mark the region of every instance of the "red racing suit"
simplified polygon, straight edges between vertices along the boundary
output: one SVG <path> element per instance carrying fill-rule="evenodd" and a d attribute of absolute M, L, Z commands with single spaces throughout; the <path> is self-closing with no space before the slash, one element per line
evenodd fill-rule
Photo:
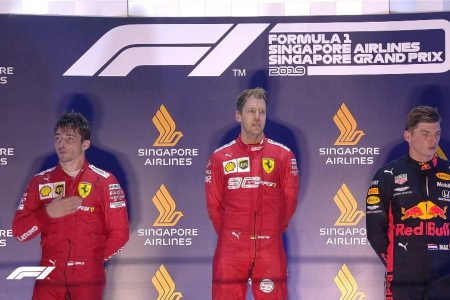
<path fill-rule="evenodd" d="M 366 205 L 367 221 L 367 235 L 371 245 L 386 266 L 386 299 L 421 299 L 450 299 L 450 211 L 446 208 L 450 207 L 450 163 L 436 157 L 431 161 L 424 163 L 420 163 L 407 156 L 390 163 L 378 170 L 367 193 Z"/>
<path fill-rule="evenodd" d="M 213 263 L 213 287 L 212 300 L 229 299 L 237 300 L 246 298 L 247 281 L 251 278 L 253 295 L 257 299 L 287 299 L 287 270 L 286 257 L 283 247 L 282 236 L 295 210 L 299 185 L 299 174 L 296 160 L 292 152 L 286 147 L 266 138 L 259 144 L 250 145 L 244 144 L 240 138 L 216 150 L 209 159 L 206 171 L 205 186 L 208 214 L 218 235 L 218 240 Z"/>
<path fill-rule="evenodd" d="M 43 280 L 36 280 L 33 296 L 34 300 L 66 299 L 101 300 L 105 281 L 105 273 L 104 262 L 123 248 L 129 237 L 129 229 L 125 194 L 113 175 L 85 162 L 78 175 L 74 178 L 67 175 L 62 169 L 60 165 L 42 172 L 34 176 L 21 200 L 13 221 L 13 235 L 20 241 L 29 241 L 41 233 L 41 243 L 42 251 L 41 266 L 52 266 L 56 268 Z M 45 206 L 60 194 L 64 197 L 79 195 L 83 202 L 76 213 L 59 218 L 53 219 L 48 216 Z M 68 294 L 72 298 L 65 298 Z"/>

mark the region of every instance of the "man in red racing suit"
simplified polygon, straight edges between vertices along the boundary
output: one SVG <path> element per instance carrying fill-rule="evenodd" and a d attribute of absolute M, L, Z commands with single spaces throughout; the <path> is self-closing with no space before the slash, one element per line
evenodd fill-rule
<path fill-rule="evenodd" d="M 228 299 L 245 299 L 248 280 L 251 279 L 253 294 L 256 300 L 271 299 L 287 299 L 287 288 L 286 284 L 287 274 L 286 256 L 283 248 L 282 233 L 287 227 L 296 207 L 299 181 L 297 164 L 292 152 L 286 147 L 264 137 L 262 132 L 265 122 L 265 91 L 259 88 L 244 91 L 238 99 L 237 108 L 237 119 L 241 124 L 241 135 L 234 141 L 216 150 L 210 157 L 206 171 L 206 180 L 205 184 L 208 214 L 218 235 L 218 240 L 213 263 L 213 287 L 212 296 L 213 300 Z"/>
<path fill-rule="evenodd" d="M 440 118 L 435 109 L 428 107 L 417 107 L 410 112 L 405 132 L 405 139 L 409 144 L 409 155 L 388 164 L 377 172 L 367 193 L 366 203 L 368 240 L 386 267 L 386 299 L 413 300 L 411 299 L 423 300 L 450 299 L 450 235 L 448 206 L 450 206 L 450 163 L 435 156 L 440 136 Z"/>
<path fill-rule="evenodd" d="M 90 164 L 84 159 L 84 152 L 90 137 L 79 129 L 79 123 L 87 122 L 80 114 L 70 113 L 62 116 L 55 130 L 55 145 L 60 162 L 57 166 L 42 172 L 34 176 L 22 198 L 13 221 L 13 234 L 20 241 L 29 241 L 41 233 L 42 260 L 41 266 L 55 267 L 44 280 L 36 280 L 33 299 L 37 300 L 66 299 L 101 300 L 105 281 L 105 273 L 104 262 L 123 248 L 129 237 L 129 230 L 125 196 L 121 187 L 113 175 Z"/>

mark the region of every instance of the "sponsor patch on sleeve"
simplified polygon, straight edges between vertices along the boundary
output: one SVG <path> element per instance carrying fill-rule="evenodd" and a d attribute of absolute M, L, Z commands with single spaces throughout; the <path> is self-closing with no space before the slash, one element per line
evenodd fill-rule
<path fill-rule="evenodd" d="M 374 205 L 372 204 L 376 204 L 380 202 L 380 198 L 376 196 L 370 196 L 368 197 L 367 198 L 367 204 Z"/>
<path fill-rule="evenodd" d="M 373 187 L 374 188 L 370 188 L 368 191 L 368 195 L 378 195 L 379 193 L 379 188 Z"/>
<path fill-rule="evenodd" d="M 98 168 L 93 165 L 89 165 L 89 167 L 92 171 L 105 178 L 107 178 L 111 175 L 109 173 L 103 170 Z"/>
<path fill-rule="evenodd" d="M 24 192 L 20 200 L 19 205 L 18 204 L 17 210 L 22 210 L 24 209 L 24 205 L 26 200 L 27 194 L 27 192 Z"/>
<path fill-rule="evenodd" d="M 120 184 L 111 184 L 108 186 L 109 190 L 112 190 L 121 189 L 121 188 Z"/>
<path fill-rule="evenodd" d="M 111 202 L 110 204 L 110 208 L 118 208 L 125 207 L 126 205 L 125 201 L 118 201 L 114 202 Z"/>

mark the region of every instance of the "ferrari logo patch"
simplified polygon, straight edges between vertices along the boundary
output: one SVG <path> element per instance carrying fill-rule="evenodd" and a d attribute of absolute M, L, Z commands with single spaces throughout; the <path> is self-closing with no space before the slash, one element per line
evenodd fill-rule
<path fill-rule="evenodd" d="M 83 198 L 86 198 L 89 194 L 91 190 L 92 186 L 90 183 L 82 182 L 83 183 L 79 183 L 78 188 L 79 195 Z"/>
<path fill-rule="evenodd" d="M 272 172 L 275 166 L 275 162 L 274 159 L 270 158 L 263 158 L 262 160 L 262 164 L 263 168 L 268 174 Z"/>

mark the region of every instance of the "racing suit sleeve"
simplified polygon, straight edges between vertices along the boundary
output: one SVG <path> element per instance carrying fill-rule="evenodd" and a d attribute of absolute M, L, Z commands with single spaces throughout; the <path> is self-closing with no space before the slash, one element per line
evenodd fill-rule
<path fill-rule="evenodd" d="M 220 230 L 221 209 L 222 195 L 222 190 L 223 174 L 219 164 L 215 158 L 214 159 L 214 153 L 210 158 L 207 165 L 206 169 L 205 180 L 205 185 L 206 201 L 208 213 L 210 219 L 212 223 L 217 234 L 219 234 Z"/>
<path fill-rule="evenodd" d="M 387 255 L 389 240 L 388 236 L 389 222 L 388 214 L 389 212 L 389 203 L 390 195 L 387 195 L 387 189 L 386 187 L 387 183 L 382 174 L 382 170 L 379 170 L 374 177 L 372 182 L 368 190 L 366 200 L 366 219 L 367 237 L 372 247 L 384 265 L 387 266 Z"/>
<path fill-rule="evenodd" d="M 127 208 L 127 201 L 123 190 L 118 183 L 115 177 L 111 174 L 105 183 L 103 194 L 103 202 L 105 214 L 105 230 L 106 238 L 105 251 L 103 256 L 104 260 L 107 260 L 122 250 L 129 238 L 129 228 Z"/>
<path fill-rule="evenodd" d="M 294 213 L 297 203 L 297 197 L 299 189 L 299 172 L 297 162 L 291 150 L 285 158 L 283 162 L 283 169 L 281 177 L 281 185 L 284 197 L 286 208 L 286 213 L 283 226 L 283 230 L 287 229 L 288 224 Z"/>
<path fill-rule="evenodd" d="M 53 221 L 47 213 L 45 206 L 39 203 L 39 197 L 38 186 L 34 177 L 23 194 L 15 214 L 12 225 L 13 235 L 18 241 L 29 241 L 39 234 L 45 227 L 53 222 Z"/>

